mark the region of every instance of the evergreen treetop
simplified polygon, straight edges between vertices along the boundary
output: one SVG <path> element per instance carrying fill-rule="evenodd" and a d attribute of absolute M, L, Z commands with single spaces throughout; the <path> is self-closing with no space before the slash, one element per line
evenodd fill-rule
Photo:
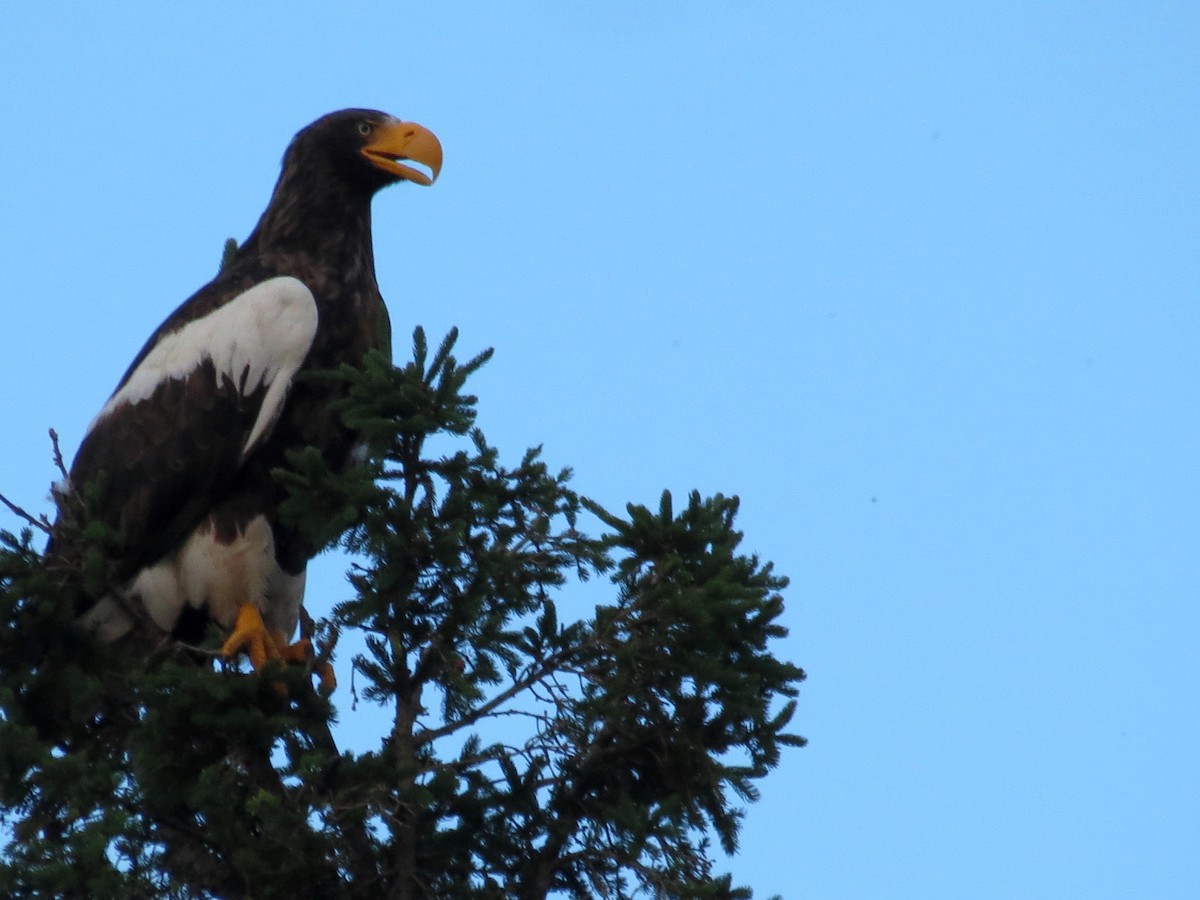
<path fill-rule="evenodd" d="M 352 753 L 335 745 L 336 711 L 300 666 L 276 667 L 257 677 L 213 665 L 219 635 L 199 649 L 139 638 L 100 646 L 72 625 L 79 598 L 105 593 L 104 533 L 86 534 L 95 551 L 77 572 L 47 572 L 30 530 L 0 533 L 0 811 L 6 845 L 0 858 L 0 892 L 6 896 L 491 898 L 590 897 L 728 898 L 752 896 L 715 870 L 709 838 L 735 852 L 744 804 L 757 799 L 759 782 L 801 738 L 787 731 L 804 671 L 774 655 L 786 581 L 756 557 L 740 552 L 736 498 L 692 493 L 678 510 L 667 492 L 654 509 L 631 503 L 620 516 L 573 492 L 568 470 L 552 471 L 535 448 L 509 468 L 476 425 L 476 399 L 463 390 L 490 352 L 459 364 L 453 331 L 433 353 L 418 328 L 411 362 L 399 368 L 377 354 L 361 369 L 322 373 L 349 385 L 341 413 L 372 447 L 372 462 L 344 473 L 329 472 L 318 453 L 297 452 L 279 476 L 292 492 L 285 514 L 320 542 L 349 550 L 354 594 L 314 628 L 322 659 L 339 646 L 359 648 L 336 666 L 356 697 L 387 710 L 389 724 L 374 747 Z M 612 597 L 584 617 L 559 615 L 575 604 L 571 585 L 606 578 Z M 581 530 L 586 520 L 600 524 L 598 537 Z"/>

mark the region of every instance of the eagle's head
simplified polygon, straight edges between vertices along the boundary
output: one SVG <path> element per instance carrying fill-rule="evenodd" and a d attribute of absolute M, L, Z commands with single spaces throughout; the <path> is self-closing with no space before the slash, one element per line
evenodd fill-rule
<path fill-rule="evenodd" d="M 427 186 L 435 182 L 442 164 L 442 148 L 436 136 L 421 125 L 403 121 L 380 111 L 364 109 L 347 109 L 325 115 L 300 131 L 291 142 L 283 158 L 283 172 L 320 173 L 347 192 L 372 194 L 384 186 L 403 180 Z"/>

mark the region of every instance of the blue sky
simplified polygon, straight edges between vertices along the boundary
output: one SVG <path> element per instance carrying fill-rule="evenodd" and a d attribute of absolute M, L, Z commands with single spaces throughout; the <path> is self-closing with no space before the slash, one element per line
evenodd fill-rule
<path fill-rule="evenodd" d="M 751 810 L 732 872 L 762 898 L 1200 897 L 1199 523 L 1200 6 L 1185 2 L 643 2 L 396 3 L 8 4 L 1 13 L 0 263 L 4 273 L 0 391 L 5 420 L 0 492 L 40 510 L 52 472 L 45 429 L 57 427 L 69 452 L 151 329 L 214 271 L 224 237 L 245 237 L 266 201 L 289 136 L 324 111 L 372 105 L 428 125 L 445 144 L 444 176 L 434 188 L 394 187 L 375 201 L 377 269 L 401 346 L 415 323 L 436 337 L 457 324 L 463 356 L 492 345 L 497 356 L 477 378 L 484 430 L 511 460 L 540 442 L 551 465 L 575 467 L 577 488 L 612 507 L 694 489 L 740 495 L 746 544 L 791 577 L 783 654 L 810 671 L 796 724 L 811 746 L 787 753 Z M 315 563 L 309 604 L 318 612 L 346 594 L 336 557 Z M 348 740 L 367 721 L 346 711 Z"/>

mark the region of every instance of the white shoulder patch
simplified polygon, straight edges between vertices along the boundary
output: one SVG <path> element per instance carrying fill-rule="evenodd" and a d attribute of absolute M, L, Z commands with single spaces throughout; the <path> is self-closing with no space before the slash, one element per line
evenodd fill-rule
<path fill-rule="evenodd" d="M 121 405 L 142 403 L 166 380 L 186 378 L 208 359 L 213 363 L 218 384 L 227 377 L 244 397 L 266 385 L 267 391 L 251 431 L 242 449 L 243 458 L 261 441 L 280 412 L 291 381 L 310 350 L 318 323 L 317 307 L 311 291 L 295 277 L 283 276 L 264 281 L 159 341 L 120 388 L 111 397 L 88 428 L 88 432 Z"/>

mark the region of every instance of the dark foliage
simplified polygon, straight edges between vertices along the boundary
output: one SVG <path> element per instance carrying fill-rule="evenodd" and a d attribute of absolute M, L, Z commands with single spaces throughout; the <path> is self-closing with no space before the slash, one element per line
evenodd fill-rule
<path fill-rule="evenodd" d="M 432 354 L 418 329 L 412 362 L 400 369 L 375 356 L 364 369 L 324 373 L 351 385 L 341 414 L 369 440 L 374 462 L 346 473 L 329 472 L 317 453 L 297 453 L 282 477 L 293 492 L 285 514 L 327 546 L 340 543 L 351 552 L 354 595 L 317 626 L 317 645 L 328 655 L 338 640 L 362 648 L 337 668 L 358 699 L 387 709 L 389 722 L 374 749 L 340 753 L 332 735 L 335 710 L 313 690 L 309 671 L 276 668 L 257 678 L 214 664 L 217 635 L 203 648 L 188 648 L 144 634 L 101 647 L 71 624 L 78 601 L 105 591 L 104 535 L 86 527 L 86 498 L 79 498 L 80 539 L 94 547 L 85 571 L 48 572 L 29 532 L 2 535 L 0 551 L 0 813 L 7 844 L 0 859 L 0 895 L 163 897 L 750 897 L 714 870 L 708 836 L 735 850 L 742 810 L 785 747 L 804 743 L 786 731 L 803 671 L 773 656 L 786 582 L 755 557 L 739 553 L 735 498 L 690 496 L 679 511 L 666 493 L 655 510 L 633 504 L 619 517 L 572 492 L 567 471 L 552 472 L 533 449 L 510 469 L 475 425 L 475 399 L 462 390 L 489 353 L 461 365 L 453 357 L 454 333 Z M 599 576 L 610 581 L 612 599 L 585 617 L 559 616 L 559 607 L 579 606 L 570 585 Z M 579 530 L 584 519 L 603 523 L 599 538 Z"/>

